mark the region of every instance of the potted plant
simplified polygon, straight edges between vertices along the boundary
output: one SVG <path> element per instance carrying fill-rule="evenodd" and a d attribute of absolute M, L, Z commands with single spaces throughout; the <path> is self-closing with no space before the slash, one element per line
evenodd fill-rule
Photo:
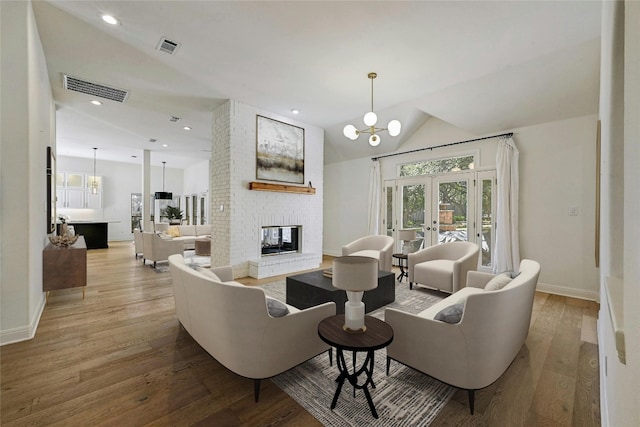
<path fill-rule="evenodd" d="M 170 224 L 180 224 L 183 216 L 183 212 L 179 209 L 181 208 L 171 206 L 167 206 L 164 211 L 164 215 L 168 218 Z"/>

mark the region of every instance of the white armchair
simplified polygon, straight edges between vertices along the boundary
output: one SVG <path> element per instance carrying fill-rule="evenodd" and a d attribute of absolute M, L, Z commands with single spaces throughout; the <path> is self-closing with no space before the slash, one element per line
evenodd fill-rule
<path fill-rule="evenodd" d="M 474 410 L 474 392 L 495 382 L 506 370 L 518 354 L 528 335 L 536 286 L 540 271 L 540 264 L 531 260 L 521 260 L 518 276 L 511 280 L 509 276 L 504 287 L 498 290 L 484 290 L 485 286 L 495 275 L 474 271 L 469 272 L 466 287 L 420 313 L 412 314 L 389 308 L 385 311 L 385 321 L 394 329 L 394 339 L 387 349 L 387 374 L 389 374 L 390 361 L 395 360 L 452 386 L 467 390 L 471 414 Z M 441 310 L 457 303 L 462 303 L 462 313 L 457 323 L 434 320 Z"/>
<path fill-rule="evenodd" d="M 134 251 L 134 256 L 137 260 L 138 255 L 143 255 L 143 239 L 142 232 L 139 228 L 135 228 L 133 231 L 135 253 Z"/>
<path fill-rule="evenodd" d="M 392 257 L 394 241 L 392 237 L 384 235 L 370 235 L 358 239 L 342 247 L 342 256 L 362 256 L 374 258 L 379 261 L 379 269 L 383 271 L 391 271 L 392 267 Z"/>
<path fill-rule="evenodd" d="M 479 253 L 479 245 L 468 242 L 450 242 L 431 246 L 408 255 L 408 263 L 410 290 L 414 283 L 423 285 L 451 293 L 456 292 L 466 285 L 467 272 L 477 269 Z"/>
<path fill-rule="evenodd" d="M 167 261 L 169 256 L 174 254 L 178 254 L 182 255 L 184 251 L 184 245 L 182 241 L 168 239 L 164 239 L 157 234 L 149 232 L 142 232 L 143 242 L 143 264 L 146 264 L 146 261 L 153 261 L 153 266 L 155 269 L 157 261 Z"/>

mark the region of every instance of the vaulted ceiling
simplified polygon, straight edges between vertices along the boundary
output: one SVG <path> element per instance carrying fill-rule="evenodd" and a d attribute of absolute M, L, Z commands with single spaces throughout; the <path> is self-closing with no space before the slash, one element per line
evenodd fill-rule
<path fill-rule="evenodd" d="M 325 163 L 392 152 L 431 116 L 478 135 L 590 114 L 598 111 L 601 3 L 597 1 L 299 1 L 34 1 L 32 2 L 57 107 L 57 154 L 92 158 L 94 146 L 99 148 L 100 159 L 139 162 L 142 149 L 152 150 L 152 164 L 168 161 L 167 166 L 183 167 L 210 156 L 212 110 L 230 98 L 325 130 Z M 342 135 L 342 128 L 349 122 L 362 129 L 362 115 L 371 108 L 369 71 L 379 74 L 374 83 L 374 108 L 382 124 L 396 118 L 403 123 L 402 133 L 395 138 L 383 133 L 381 145 L 371 148 L 363 136 L 353 143 Z M 62 74 L 126 90 L 130 94 L 124 103 L 106 100 L 99 107 L 89 103 L 94 97 L 62 88 Z M 173 55 L 156 50 L 162 37 L 181 44 Z M 102 12 L 116 16 L 121 24 L 112 27 L 100 20 Z M 182 118 L 177 123 L 169 120 L 171 116 Z"/>

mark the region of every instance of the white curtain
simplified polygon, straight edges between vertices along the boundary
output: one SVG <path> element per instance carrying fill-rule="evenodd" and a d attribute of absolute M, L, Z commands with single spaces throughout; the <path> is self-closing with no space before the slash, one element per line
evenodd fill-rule
<path fill-rule="evenodd" d="M 378 160 L 374 160 L 371 167 L 370 178 L 369 205 L 368 230 L 369 235 L 379 235 L 381 210 L 381 184 L 380 163 Z"/>
<path fill-rule="evenodd" d="M 517 271 L 520 263 L 519 246 L 518 208 L 519 188 L 519 153 L 512 138 L 508 137 L 499 140 L 496 160 L 497 188 L 496 242 L 493 257 L 494 262 L 493 273 L 507 271 Z"/>

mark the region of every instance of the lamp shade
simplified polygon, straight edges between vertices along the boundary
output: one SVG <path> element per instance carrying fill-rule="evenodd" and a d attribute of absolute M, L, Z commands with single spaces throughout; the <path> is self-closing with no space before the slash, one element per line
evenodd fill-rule
<path fill-rule="evenodd" d="M 155 192 L 155 199 L 160 200 L 172 200 L 173 198 L 172 194 L 171 192 L 167 192 L 161 191 L 163 192 Z"/>
<path fill-rule="evenodd" d="M 376 134 L 372 134 L 369 139 L 369 144 L 374 147 L 379 145 L 380 143 L 380 137 Z"/>
<path fill-rule="evenodd" d="M 414 229 L 400 229 L 398 235 L 398 239 L 404 241 L 411 241 L 416 239 L 416 230 Z"/>
<path fill-rule="evenodd" d="M 358 137 L 358 133 L 356 128 L 352 125 L 346 125 L 343 130 L 343 134 L 348 138 L 352 140 L 356 140 Z"/>
<path fill-rule="evenodd" d="M 358 256 L 344 256 L 333 259 L 332 282 L 333 286 L 342 290 L 359 292 L 373 289 L 378 286 L 378 260 L 374 258 Z"/>

